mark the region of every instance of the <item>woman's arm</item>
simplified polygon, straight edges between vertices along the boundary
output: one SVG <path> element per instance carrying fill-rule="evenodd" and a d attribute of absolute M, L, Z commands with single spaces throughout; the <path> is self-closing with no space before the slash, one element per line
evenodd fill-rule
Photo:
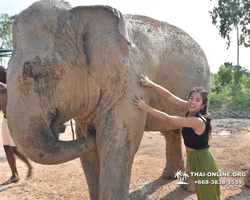
<path fill-rule="evenodd" d="M 143 99 L 137 97 L 133 99 L 135 105 L 139 108 L 146 111 L 147 112 L 154 117 L 164 122 L 165 122 L 181 127 L 189 127 L 194 129 L 194 130 L 198 135 L 203 133 L 205 128 L 205 124 L 200 118 L 196 117 L 186 117 L 172 116 L 167 114 L 163 112 L 153 108 L 147 105 Z"/>
<path fill-rule="evenodd" d="M 5 112 L 6 108 L 5 110 L 4 106 L 6 104 L 5 102 L 5 98 L 7 98 L 7 85 L 1 82 L 0 83 L 0 111 L 1 111 Z"/>
<path fill-rule="evenodd" d="M 187 110 L 187 101 L 183 100 L 178 97 L 174 95 L 165 88 L 157 84 L 152 81 L 143 73 L 142 72 L 139 76 L 139 81 L 142 85 L 147 86 L 152 88 L 161 96 L 178 106 L 186 110 Z"/>
<path fill-rule="evenodd" d="M 0 97 L 3 95 L 5 95 L 7 91 L 7 85 L 1 82 L 0 83 Z"/>
<path fill-rule="evenodd" d="M 187 110 L 187 101 L 183 100 L 169 92 L 168 90 L 163 87 L 159 85 L 154 83 L 153 88 L 159 95 L 163 97 L 169 101 L 182 108 L 186 110 Z"/>

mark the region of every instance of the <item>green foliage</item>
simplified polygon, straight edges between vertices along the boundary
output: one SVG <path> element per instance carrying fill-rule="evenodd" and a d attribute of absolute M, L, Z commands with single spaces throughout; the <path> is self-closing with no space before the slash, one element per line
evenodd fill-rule
<path fill-rule="evenodd" d="M 219 32 L 222 38 L 226 38 L 227 40 L 228 48 L 230 45 L 231 41 L 230 34 L 233 29 L 237 29 L 239 28 L 241 32 L 240 34 L 239 43 L 240 45 L 244 45 L 246 47 L 250 47 L 250 30 L 248 24 L 249 26 L 250 20 L 250 1 L 248 0 L 218 0 L 218 5 L 214 7 L 212 11 L 209 12 L 212 18 L 212 22 L 219 30 Z"/>
<path fill-rule="evenodd" d="M 249 94 L 245 93 L 240 94 L 242 95 L 236 95 L 232 96 L 232 102 L 229 106 L 230 109 L 234 111 L 250 111 L 250 98 Z"/>
<path fill-rule="evenodd" d="M 7 14 L 1 14 L 0 17 L 0 48 L 5 49 L 12 49 L 12 25 L 16 16 L 16 15 L 11 16 Z"/>
<path fill-rule="evenodd" d="M 232 30 L 236 29 L 237 33 L 237 68 L 236 83 L 239 83 L 239 67 L 240 69 L 239 62 L 239 45 L 243 45 L 246 47 L 250 47 L 250 29 L 249 25 L 250 21 L 250 11 L 249 13 L 250 5 L 250 1 L 248 0 L 218 0 L 218 5 L 214 7 L 212 11 L 209 12 L 212 18 L 212 22 L 219 30 L 219 32 L 222 38 L 227 39 L 228 48 L 229 48 L 231 41 L 230 34 Z"/>
<path fill-rule="evenodd" d="M 250 72 L 246 69 L 241 67 L 239 71 L 240 78 L 238 84 L 236 83 L 237 67 L 233 66 L 232 63 L 225 63 L 222 65 L 217 73 L 211 73 L 211 86 L 210 103 L 209 108 L 214 118 L 227 117 L 243 117 L 238 113 L 246 112 L 250 113 Z"/>
<path fill-rule="evenodd" d="M 233 75 L 233 71 L 232 70 L 233 66 L 231 65 L 227 66 L 221 65 L 218 72 L 215 76 L 215 82 L 218 84 L 219 83 L 223 86 L 232 82 Z"/>
<path fill-rule="evenodd" d="M 238 91 L 236 92 L 242 91 L 246 91 L 250 89 L 250 72 L 246 69 L 242 67 L 240 67 L 239 72 L 239 83 L 237 86 L 237 76 L 238 70 L 237 72 L 237 67 L 232 65 L 232 63 L 224 63 L 224 65 L 221 65 L 217 74 L 211 74 L 211 91 L 217 93 L 215 94 L 223 93 L 228 94 L 226 95 L 232 94 L 233 91 Z"/>
<path fill-rule="evenodd" d="M 244 85 L 246 89 L 250 89 L 250 72 L 249 71 L 245 70 L 243 74 L 240 78 L 240 82 Z"/>
<path fill-rule="evenodd" d="M 222 107 L 228 104 L 226 103 L 229 103 L 231 99 L 224 94 L 222 93 L 217 94 L 213 92 L 210 95 L 210 101 L 209 108 L 212 110 L 218 110 L 222 108 L 224 108 Z"/>
<path fill-rule="evenodd" d="M 213 91 L 210 95 L 210 101 L 209 108 L 210 112 L 215 119 L 218 118 L 249 118 L 250 116 L 250 94 L 247 92 L 237 92 L 236 88 L 229 87 L 225 92 L 217 94 Z M 239 84 L 233 84 L 237 86 Z M 234 93 L 233 95 L 231 94 Z"/>
<path fill-rule="evenodd" d="M 16 15 L 11 16 L 7 14 L 0 14 L 0 49 L 12 49 L 13 44 L 12 43 L 12 25 L 16 16 Z M 1 56 L 0 58 L 0 61 L 1 65 L 4 60 Z"/>

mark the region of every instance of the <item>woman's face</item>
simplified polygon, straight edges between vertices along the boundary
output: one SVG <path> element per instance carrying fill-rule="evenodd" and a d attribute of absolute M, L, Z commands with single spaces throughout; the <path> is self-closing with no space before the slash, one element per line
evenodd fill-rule
<path fill-rule="evenodd" d="M 188 100 L 188 111 L 191 113 L 197 113 L 204 107 L 203 104 L 203 100 L 201 94 L 197 92 L 193 92 L 190 96 Z"/>

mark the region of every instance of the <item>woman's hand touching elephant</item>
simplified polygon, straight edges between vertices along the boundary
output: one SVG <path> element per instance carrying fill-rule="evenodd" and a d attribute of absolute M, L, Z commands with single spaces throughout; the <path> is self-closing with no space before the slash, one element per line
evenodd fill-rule
<path fill-rule="evenodd" d="M 133 103 L 136 107 L 137 108 L 141 108 L 139 109 L 146 110 L 148 107 L 148 105 L 147 105 L 142 97 L 138 97 L 136 94 L 134 99 L 133 97 Z"/>
<path fill-rule="evenodd" d="M 138 82 L 142 83 L 141 84 L 141 85 L 150 87 L 154 87 L 155 83 L 150 80 L 146 75 L 144 72 L 142 72 L 137 76 L 139 77 Z"/>

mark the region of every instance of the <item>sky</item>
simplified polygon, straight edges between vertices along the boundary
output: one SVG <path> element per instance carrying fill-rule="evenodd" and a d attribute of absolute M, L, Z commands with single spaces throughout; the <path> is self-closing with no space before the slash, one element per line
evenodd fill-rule
<path fill-rule="evenodd" d="M 227 49 L 226 40 L 219 35 L 219 31 L 212 23 L 212 19 L 209 13 L 213 8 L 217 1 L 203 0 L 128 0 L 124 1 L 112 0 L 67 0 L 71 5 L 72 7 L 90 5 L 108 5 L 114 7 L 124 14 L 134 14 L 147 16 L 162 21 L 167 22 L 182 29 L 192 37 L 201 46 L 207 57 L 211 72 L 216 73 L 224 62 L 232 62 L 235 66 L 237 63 L 237 54 L 236 35 L 236 31 L 234 31 L 230 34 L 232 41 L 229 49 Z M 17 14 L 28 7 L 37 0 L 0 0 L 0 14 L 5 13 L 12 15 Z M 240 47 L 239 65 L 250 70 L 250 48 Z"/>

